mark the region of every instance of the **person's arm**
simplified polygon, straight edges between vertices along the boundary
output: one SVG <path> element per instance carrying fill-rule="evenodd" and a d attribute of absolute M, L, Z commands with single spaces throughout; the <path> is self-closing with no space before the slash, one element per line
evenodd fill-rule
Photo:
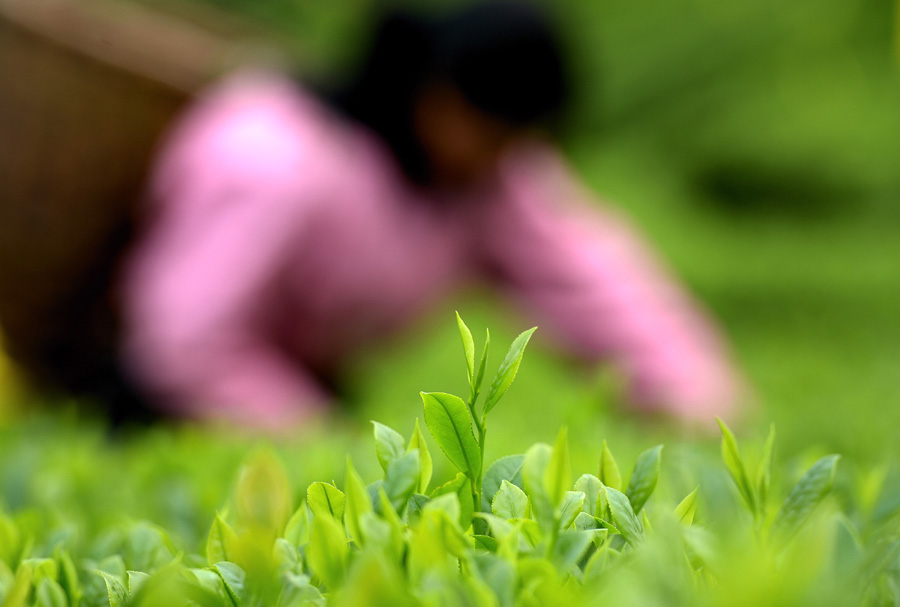
<path fill-rule="evenodd" d="M 182 122 L 165 149 L 152 184 L 152 195 L 159 207 L 154 225 L 138 248 L 130 266 L 125 292 L 126 339 L 125 356 L 136 379 L 173 413 L 190 417 L 221 418 L 247 425 L 276 427 L 303 419 L 326 402 L 326 394 L 313 377 L 278 348 L 271 315 L 275 312 L 279 274 L 289 262 L 299 260 L 304 233 L 314 213 L 314 187 L 304 175 L 316 176 L 317 167 L 301 125 L 292 124 L 292 114 L 279 99 L 279 89 L 255 91 L 251 83 L 206 100 Z"/>
<path fill-rule="evenodd" d="M 644 409 L 665 411 L 683 418 L 710 420 L 712 416 L 730 413 L 740 397 L 740 381 L 716 328 L 706 315 L 657 260 L 646 243 L 621 215 L 590 200 L 552 149 L 535 147 L 509 156 L 501 172 L 501 197 L 491 210 L 484 237 L 492 270 L 528 313 L 565 349 L 586 360 L 608 360 L 622 371 L 628 383 L 628 397 L 633 404 Z"/>

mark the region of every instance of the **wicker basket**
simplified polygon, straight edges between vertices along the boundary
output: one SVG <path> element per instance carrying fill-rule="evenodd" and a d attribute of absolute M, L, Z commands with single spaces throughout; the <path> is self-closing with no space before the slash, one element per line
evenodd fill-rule
<path fill-rule="evenodd" d="M 143 7 L 119 1 L 73 0 L 0 0 L 0 321 L 9 353 L 32 373 L 59 382 L 58 374 L 79 375 L 80 345 L 111 340 L 108 285 L 123 246 L 153 148 L 163 128 L 196 89 L 221 70 L 236 42 Z"/>

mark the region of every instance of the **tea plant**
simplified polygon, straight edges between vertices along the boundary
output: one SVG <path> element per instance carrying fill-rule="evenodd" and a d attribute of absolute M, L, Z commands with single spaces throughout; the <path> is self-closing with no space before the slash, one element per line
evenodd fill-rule
<path fill-rule="evenodd" d="M 293 508 L 291 484 L 281 460 L 265 449 L 257 452 L 241 467 L 231 504 L 213 517 L 202 556 L 185 549 L 165 530 L 146 522 L 127 523 L 86 538 L 70 526 L 55 524 L 45 512 L 0 516 L 0 607 L 191 606 L 205 607 L 402 606 L 483 605 L 505 607 L 568 605 L 647 604 L 891 604 L 899 598 L 900 505 L 879 498 L 886 474 L 866 475 L 858 500 L 839 509 L 830 495 L 839 456 L 823 456 L 806 471 L 775 510 L 772 477 L 775 435 L 770 431 L 757 464 L 751 471 L 731 430 L 720 420 L 722 458 L 740 501 L 718 501 L 735 514 L 726 528 L 702 517 L 702 487 L 689 492 L 677 505 L 651 502 L 660 477 L 662 445 L 651 447 L 638 456 L 627 482 L 605 440 L 599 444 L 596 474 L 573 475 L 565 427 L 552 445 L 537 443 L 522 454 L 505 456 L 485 466 L 484 456 L 489 417 L 514 380 L 534 328 L 516 337 L 486 390 L 482 392 L 490 334 L 478 358 L 470 330 L 457 315 L 470 391 L 466 399 L 446 393 L 421 392 L 427 432 L 456 471 L 455 477 L 434 486 L 432 453 L 417 419 L 409 437 L 373 421 L 375 455 L 383 477 L 366 484 L 348 456 L 342 483 L 318 481 L 309 485 L 298 508 Z"/>

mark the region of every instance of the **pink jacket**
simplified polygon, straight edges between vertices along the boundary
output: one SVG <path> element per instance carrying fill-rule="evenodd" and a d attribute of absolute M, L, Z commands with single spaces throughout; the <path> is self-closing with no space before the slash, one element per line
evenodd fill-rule
<path fill-rule="evenodd" d="M 155 219 L 128 266 L 125 288 L 125 361 L 135 378 L 174 414 L 198 417 L 222 417 L 243 423 L 274 425 L 301 419 L 329 399 L 315 378 L 361 344 L 397 328 L 448 291 L 474 279 L 487 279 L 522 305 L 529 318 L 568 350 L 587 360 L 609 360 L 620 366 L 629 381 L 631 399 L 637 406 L 666 408 L 693 418 L 725 412 L 735 401 L 737 381 L 716 331 L 688 297 L 661 268 L 644 243 L 619 215 L 588 200 L 553 150 L 537 144 L 509 152 L 491 183 L 465 193 L 437 193 L 416 188 L 406 180 L 381 142 L 364 129 L 343 120 L 287 79 L 268 73 L 242 73 L 216 86 L 190 109 L 166 140 L 149 191 Z"/>

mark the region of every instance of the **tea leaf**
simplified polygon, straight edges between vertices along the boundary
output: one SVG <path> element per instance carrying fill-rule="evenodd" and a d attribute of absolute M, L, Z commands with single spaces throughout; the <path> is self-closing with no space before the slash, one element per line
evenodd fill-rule
<path fill-rule="evenodd" d="M 548 496 L 554 506 L 558 505 L 567 491 L 572 485 L 572 474 L 567 435 L 567 430 L 564 426 L 558 434 L 548 466 L 544 481 Z"/>
<path fill-rule="evenodd" d="M 362 544 L 364 539 L 361 529 L 361 518 L 365 513 L 373 511 L 373 506 L 368 492 L 362 479 L 353 466 L 351 458 L 348 456 L 347 460 L 344 486 L 345 492 L 345 522 L 350 538 Z"/>
<path fill-rule="evenodd" d="M 318 578 L 330 589 L 337 589 L 343 579 L 349 554 L 346 535 L 343 526 L 330 516 L 317 516 L 313 521 L 310 541 L 307 547 L 307 558 L 309 565 Z"/>
<path fill-rule="evenodd" d="M 524 518 L 527 509 L 528 501 L 527 495 L 518 487 L 505 480 L 501 481 L 501 487 L 496 493 L 491 504 L 492 512 L 496 515 L 505 519 L 518 518 Z"/>
<path fill-rule="evenodd" d="M 333 485 L 325 482 L 314 482 L 307 488 L 307 502 L 313 514 L 316 518 L 321 518 L 324 514 L 339 521 L 343 518 L 345 503 L 345 495 Z"/>
<path fill-rule="evenodd" d="M 243 599 L 246 575 L 243 569 L 231 562 L 220 562 L 211 567 L 219 576 L 224 584 L 226 590 L 235 605 L 241 605 Z"/>
<path fill-rule="evenodd" d="M 529 340 L 537 327 L 534 327 L 520 334 L 512 343 L 493 380 L 486 398 L 483 411 L 485 416 L 489 413 L 508 389 L 516 375 Z"/>
<path fill-rule="evenodd" d="M 583 511 L 592 516 L 597 515 L 599 498 L 603 483 L 596 476 L 589 474 L 584 474 L 575 482 L 574 489 L 585 494 L 585 499 L 583 507 Z"/>
<path fill-rule="evenodd" d="M 819 459 L 804 475 L 793 488 L 780 509 L 773 524 L 773 532 L 780 534 L 786 539 L 795 533 L 806 520 L 817 505 L 821 502 L 831 489 L 833 482 L 839 455 L 829 455 Z"/>
<path fill-rule="evenodd" d="M 450 394 L 421 392 L 424 405 L 426 423 L 434 439 L 456 468 L 473 479 L 481 473 L 481 454 L 472 429 L 472 422 L 467 406 L 460 398 Z"/>
<path fill-rule="evenodd" d="M 392 462 L 388 468 L 382 487 L 389 498 L 393 506 L 397 512 L 403 512 L 407 502 L 419 484 L 421 467 L 418 450 L 412 450 Z"/>
<path fill-rule="evenodd" d="M 206 552 L 207 562 L 211 565 L 218 562 L 231 560 L 232 557 L 231 552 L 237 541 L 237 536 L 233 529 L 224 521 L 219 513 L 216 513 L 208 537 L 206 545 Z"/>
<path fill-rule="evenodd" d="M 290 485 L 282 463 L 275 455 L 265 449 L 254 453 L 242 468 L 237 485 L 235 498 L 239 523 L 247 523 L 277 532 L 283 528 L 293 510 L 291 502 Z"/>
<path fill-rule="evenodd" d="M 301 546 L 307 544 L 309 537 L 309 517 L 306 502 L 302 502 L 286 525 L 283 537 L 289 541 L 293 546 Z"/>
<path fill-rule="evenodd" d="M 54 552 L 55 557 L 59 565 L 60 574 L 57 580 L 65 591 L 70 605 L 78 605 L 81 599 L 82 591 L 76 567 L 69 553 L 58 546 Z"/>
<path fill-rule="evenodd" d="M 697 498 L 699 491 L 699 487 L 697 487 L 681 501 L 674 511 L 674 515 L 678 521 L 687 525 L 691 525 L 695 515 Z"/>
<path fill-rule="evenodd" d="M 557 518 L 559 521 L 559 528 L 563 530 L 567 529 L 574 523 L 575 519 L 582 510 L 585 502 L 585 494 L 581 491 L 567 491 L 564 495 L 562 502 L 559 507 Z"/>
<path fill-rule="evenodd" d="M 43 578 L 36 587 L 34 607 L 68 607 L 69 604 L 65 593 L 62 587 L 55 581 L 49 578 Z"/>
<path fill-rule="evenodd" d="M 560 534 L 555 546 L 553 557 L 555 565 L 562 571 L 566 571 L 577 563 L 590 545 L 594 536 L 593 532 L 583 531 L 569 531 Z"/>
<path fill-rule="evenodd" d="M 457 495 L 460 510 L 456 519 L 459 523 L 462 529 L 467 529 L 472 522 L 474 510 L 474 501 L 471 489 L 471 484 L 468 478 L 462 473 L 458 473 L 456 477 L 451 481 L 440 486 L 433 491 L 432 498 L 452 493 Z"/>
<path fill-rule="evenodd" d="M 535 517 L 545 531 L 549 531 L 554 526 L 554 507 L 546 487 L 545 479 L 549 470 L 549 464 L 553 454 L 553 449 L 545 443 L 536 443 L 526 453 L 522 469 L 522 477 L 524 489 L 528 495 Z"/>
<path fill-rule="evenodd" d="M 626 493 L 635 513 L 639 513 L 654 490 L 658 480 L 660 468 L 662 445 L 658 445 L 641 453 L 636 463 L 630 479 Z"/>
<path fill-rule="evenodd" d="M 458 326 L 464 349 L 467 367 L 467 373 L 468 381 L 474 393 L 475 387 L 475 348 L 473 338 L 471 332 L 457 312 L 456 317 Z"/>
<path fill-rule="evenodd" d="M 766 504 L 771 478 L 771 467 L 774 448 L 775 434 L 775 427 L 772 423 L 770 430 L 763 448 L 763 452 L 758 466 L 756 478 L 756 489 L 760 508 L 764 508 Z"/>
<path fill-rule="evenodd" d="M 129 593 L 132 595 L 139 591 L 150 577 L 149 574 L 139 571 L 127 571 L 127 585 Z"/>
<path fill-rule="evenodd" d="M 603 440 L 602 449 L 599 467 L 599 479 L 606 486 L 621 490 L 622 484 L 621 475 L 617 463 L 608 447 L 606 440 Z"/>
<path fill-rule="evenodd" d="M 612 522 L 618 531 L 628 543 L 634 545 L 643 539 L 643 531 L 639 519 L 637 518 L 632 506 L 626 495 L 613 488 L 605 487 L 605 494 L 607 498 L 612 518 Z"/>
<path fill-rule="evenodd" d="M 425 493 L 432 477 L 433 469 L 432 459 L 425 439 L 420 429 L 418 418 L 416 418 L 414 430 L 407 448 L 407 452 L 418 449 L 420 454 L 420 461 L 421 465 L 420 472 L 420 477 L 417 489 L 418 492 Z"/>
<path fill-rule="evenodd" d="M 127 604 L 128 598 L 128 594 L 122 581 L 116 576 L 101 570 L 96 570 L 95 573 L 101 576 L 104 580 L 107 589 L 110 607 L 123 607 Z"/>
<path fill-rule="evenodd" d="M 404 439 L 400 434 L 391 428 L 376 421 L 372 420 L 375 442 L 376 454 L 382 469 L 386 472 L 388 467 L 392 461 L 403 455 L 404 451 Z"/>
<path fill-rule="evenodd" d="M 16 573 L 13 581 L 11 587 L 5 589 L 5 595 L 3 607 L 26 607 L 26 603 L 31 587 L 33 574 L 31 569 L 26 567 L 20 567 Z M 112 590 L 109 590 L 111 607 L 120 607 L 124 602 L 124 593 L 121 601 L 113 605 L 113 600 L 119 600 L 113 597 Z M 97 570 L 96 573 L 103 575 L 110 575 Z"/>
<path fill-rule="evenodd" d="M 490 332 L 486 328 L 486 335 L 481 357 L 479 363 L 474 385 L 474 393 L 476 394 L 479 392 L 482 385 L 489 351 L 490 341 Z"/>
<path fill-rule="evenodd" d="M 523 488 L 522 473 L 522 468 L 525 457 L 523 454 L 502 457 L 494 462 L 488 469 L 483 478 L 482 483 L 483 494 L 481 511 L 487 511 L 491 510 L 491 505 L 490 501 L 500 488 L 503 480 L 507 481 L 520 488 Z"/>
<path fill-rule="evenodd" d="M 724 462 L 746 505 L 753 514 L 758 514 L 752 486 L 748 477 L 744 463 L 741 457 L 735 437 L 724 421 L 717 417 L 716 420 L 721 430 L 722 436 L 721 450 Z"/>

